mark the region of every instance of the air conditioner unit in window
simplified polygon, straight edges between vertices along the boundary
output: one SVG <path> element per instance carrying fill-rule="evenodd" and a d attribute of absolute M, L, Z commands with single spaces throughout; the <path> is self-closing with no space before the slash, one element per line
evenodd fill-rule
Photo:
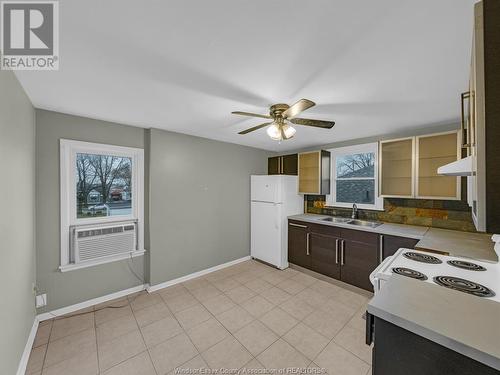
<path fill-rule="evenodd" d="M 126 223 L 90 226 L 75 226 L 71 228 L 71 240 L 70 263 L 78 264 L 84 262 L 132 252 L 137 250 L 137 222 L 128 222 Z"/>

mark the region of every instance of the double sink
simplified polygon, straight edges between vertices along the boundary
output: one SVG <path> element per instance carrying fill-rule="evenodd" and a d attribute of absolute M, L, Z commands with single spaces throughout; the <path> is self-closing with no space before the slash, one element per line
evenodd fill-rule
<path fill-rule="evenodd" d="M 328 217 L 320 220 L 322 221 L 326 221 L 334 223 L 348 224 L 350 225 L 368 227 L 375 228 L 383 224 L 384 223 L 373 221 L 367 221 L 363 220 L 355 219 L 340 217 Z"/>

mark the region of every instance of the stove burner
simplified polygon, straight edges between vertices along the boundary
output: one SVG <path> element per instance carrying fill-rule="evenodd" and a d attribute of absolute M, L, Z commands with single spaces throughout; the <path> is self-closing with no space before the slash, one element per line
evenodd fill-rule
<path fill-rule="evenodd" d="M 424 281 L 427 280 L 427 276 L 423 274 L 422 273 L 412 269 L 401 267 L 394 267 L 391 271 L 397 274 Z"/>
<path fill-rule="evenodd" d="M 405 257 L 412 260 L 424 263 L 433 264 L 439 264 L 443 262 L 438 258 L 430 255 L 413 252 L 406 252 L 402 254 Z"/>
<path fill-rule="evenodd" d="M 455 267 L 467 270 L 476 271 L 486 271 L 486 268 L 480 265 L 473 263 L 465 261 L 457 260 L 450 260 L 446 263 Z"/>
<path fill-rule="evenodd" d="M 450 276 L 437 276 L 433 278 L 434 282 L 440 285 L 451 289 L 460 291 L 480 297 L 491 297 L 496 296 L 494 292 L 488 288 L 480 284 L 467 280 L 456 277 Z"/>

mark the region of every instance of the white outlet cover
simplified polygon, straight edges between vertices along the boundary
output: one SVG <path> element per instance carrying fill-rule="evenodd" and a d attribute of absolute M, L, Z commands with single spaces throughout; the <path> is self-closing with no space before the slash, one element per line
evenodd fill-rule
<path fill-rule="evenodd" d="M 46 294 L 36 295 L 36 308 L 38 308 L 46 306 L 47 302 L 47 296 Z"/>

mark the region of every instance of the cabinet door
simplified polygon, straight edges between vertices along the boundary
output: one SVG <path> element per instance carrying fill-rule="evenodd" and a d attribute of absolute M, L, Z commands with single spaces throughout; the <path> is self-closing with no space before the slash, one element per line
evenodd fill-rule
<path fill-rule="evenodd" d="M 311 259 L 308 253 L 308 230 L 307 225 L 298 223 L 294 223 L 290 222 L 288 225 L 288 260 L 289 262 L 309 269 L 311 266 Z"/>
<path fill-rule="evenodd" d="M 290 155 L 285 155 L 280 158 L 282 159 L 281 164 L 282 169 L 281 173 L 287 175 L 297 175 L 298 173 L 298 154 L 292 154 Z"/>
<path fill-rule="evenodd" d="M 340 251 L 341 255 L 341 280 L 352 285 L 359 287 L 366 290 L 373 291 L 373 287 L 369 279 L 370 273 L 375 269 L 378 264 L 378 245 L 379 237 L 377 234 L 351 230 L 342 230 L 342 243 Z"/>
<path fill-rule="evenodd" d="M 268 175 L 273 175 L 280 174 L 280 157 L 272 157 L 268 158 Z"/>
<path fill-rule="evenodd" d="M 330 236 L 313 232 L 311 232 L 309 236 L 309 246 L 311 261 L 311 270 L 336 279 L 340 279 L 340 267 L 339 248 L 341 240 L 337 237 Z"/>
<path fill-rule="evenodd" d="M 441 166 L 455 161 L 460 158 L 458 132 L 453 132 L 435 135 L 417 137 L 417 153 L 416 176 L 417 180 L 416 187 L 416 195 L 418 198 L 441 199 L 452 199 L 456 200 L 460 198 L 460 177 L 448 176 L 442 176 L 437 173 L 437 169 Z"/>
<path fill-rule="evenodd" d="M 414 137 L 389 141 L 380 142 L 380 195 L 388 197 L 412 197 L 414 193 Z"/>
<path fill-rule="evenodd" d="M 400 248 L 408 248 L 413 249 L 419 240 L 408 238 L 386 235 L 381 235 L 382 242 L 382 248 L 380 249 L 379 258 L 380 256 L 379 262 L 388 257 L 394 255 L 396 251 Z"/>
<path fill-rule="evenodd" d="M 298 165 L 299 167 L 298 176 L 299 174 L 299 193 L 310 194 L 320 194 L 320 164 L 321 160 L 319 151 L 315 152 L 300 153 L 298 157 L 299 159 Z"/>

